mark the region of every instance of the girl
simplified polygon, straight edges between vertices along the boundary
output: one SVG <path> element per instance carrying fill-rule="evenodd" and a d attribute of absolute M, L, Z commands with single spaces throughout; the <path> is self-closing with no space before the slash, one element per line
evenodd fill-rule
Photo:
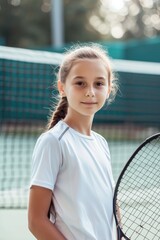
<path fill-rule="evenodd" d="M 115 92 L 116 86 L 111 69 L 110 62 L 105 52 L 98 46 L 93 45 L 75 48 L 66 54 L 59 70 L 58 81 L 58 88 L 61 98 L 48 124 L 48 131 L 42 134 L 37 141 L 33 154 L 33 165 L 30 192 L 28 213 L 29 229 L 38 240 L 113 240 L 113 213 L 112 208 L 113 188 L 114 184 L 111 167 L 109 149 L 106 141 L 102 136 L 91 130 L 94 116 L 96 112 L 102 108 L 106 101 L 108 102 L 110 98 Z M 48 217 L 48 210 L 50 213 L 50 220 Z M 49 207 L 52 202 L 52 208 Z"/>

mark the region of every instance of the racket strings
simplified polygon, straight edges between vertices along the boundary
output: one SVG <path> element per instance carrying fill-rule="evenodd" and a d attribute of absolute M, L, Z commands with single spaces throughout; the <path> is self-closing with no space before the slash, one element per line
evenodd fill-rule
<path fill-rule="evenodd" d="M 160 136 L 158 138 L 142 147 L 140 151 L 136 154 L 130 163 L 122 178 L 118 189 L 117 196 L 117 203 L 120 209 L 120 218 L 117 212 L 117 218 L 119 218 L 119 221 L 123 227 L 123 232 L 132 239 L 142 240 L 145 239 L 152 240 L 160 240 L 160 175 Z"/>

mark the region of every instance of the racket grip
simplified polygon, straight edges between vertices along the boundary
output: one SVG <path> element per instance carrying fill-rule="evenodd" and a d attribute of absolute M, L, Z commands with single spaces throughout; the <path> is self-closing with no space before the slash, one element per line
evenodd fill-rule
<path fill-rule="evenodd" d="M 117 229 L 117 239 L 119 240 L 123 239 L 122 238 L 121 232 L 119 226 Z"/>

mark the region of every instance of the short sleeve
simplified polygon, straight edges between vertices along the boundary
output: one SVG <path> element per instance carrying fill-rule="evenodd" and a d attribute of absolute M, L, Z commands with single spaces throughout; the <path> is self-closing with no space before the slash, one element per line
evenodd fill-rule
<path fill-rule="evenodd" d="M 53 134 L 52 134 L 48 132 L 43 134 L 42 134 L 37 141 L 33 152 L 32 159 L 32 164 L 31 181 L 30 186 L 35 185 L 47 188 L 53 190 L 57 177 L 59 171 L 62 163 L 62 156 L 58 139 L 55 138 Z"/>

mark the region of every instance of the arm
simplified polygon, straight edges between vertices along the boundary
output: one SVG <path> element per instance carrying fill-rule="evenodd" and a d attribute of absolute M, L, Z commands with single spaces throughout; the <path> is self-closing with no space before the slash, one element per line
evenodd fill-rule
<path fill-rule="evenodd" d="M 121 229 L 122 229 L 121 216 L 120 208 L 118 202 L 117 204 L 117 212 L 118 224 Z M 119 230 L 120 231 L 118 227 L 119 226 L 116 226 L 117 230 L 117 240 L 119 240 L 118 234 L 120 236 Z M 125 240 L 122 236 L 121 239 L 121 240 Z"/>
<path fill-rule="evenodd" d="M 35 237 L 39 240 L 65 240 L 65 238 L 48 218 L 48 211 L 50 206 L 52 194 L 52 191 L 46 188 L 41 187 L 37 186 L 32 186 L 30 190 L 29 202 L 28 213 L 28 225 L 29 229 Z"/>

